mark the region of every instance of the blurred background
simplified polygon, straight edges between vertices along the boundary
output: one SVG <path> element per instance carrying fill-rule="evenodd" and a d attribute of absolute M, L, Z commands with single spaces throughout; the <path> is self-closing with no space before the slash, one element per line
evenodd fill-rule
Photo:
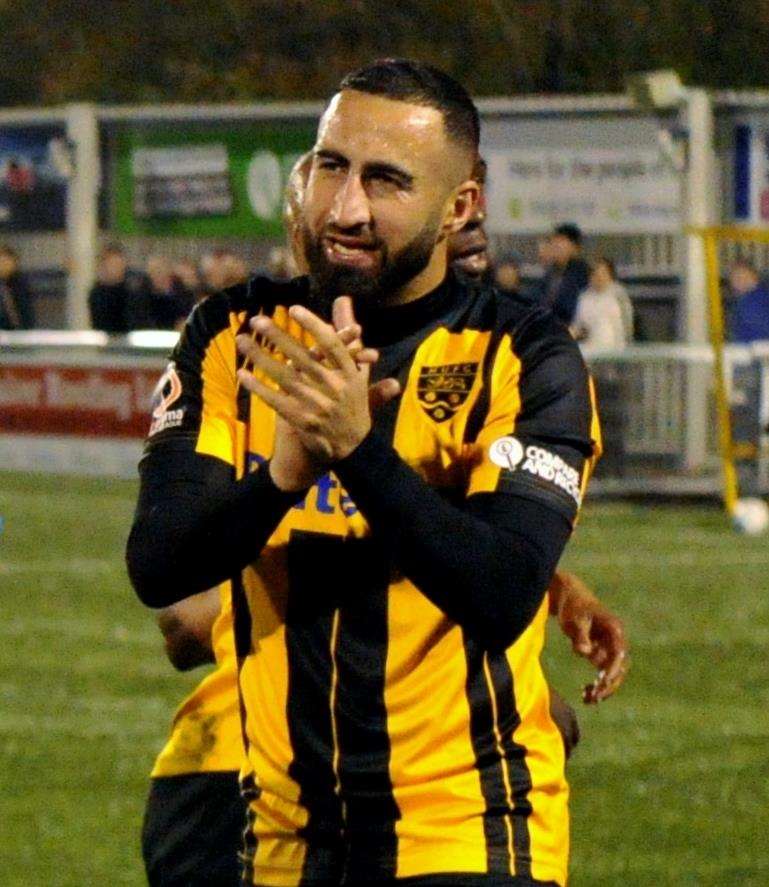
<path fill-rule="evenodd" d="M 173 708 L 200 676 L 173 674 L 150 616 L 132 599 L 122 562 L 150 396 L 182 323 L 195 302 L 254 273 L 291 275 L 282 221 L 283 194 L 290 167 L 313 143 L 319 113 L 343 73 L 380 55 L 412 56 L 442 67 L 464 83 L 478 101 L 487 171 L 483 273 L 511 292 L 558 301 L 565 278 L 575 279 L 570 323 L 596 379 L 607 447 L 567 560 L 626 621 L 634 657 L 628 684 L 598 711 L 581 712 L 584 741 L 570 767 L 574 791 L 574 884 L 769 884 L 767 750 L 767 605 L 769 456 L 769 57 L 769 0 L 536 0 L 295 2 L 99 0 L 0 1 L 0 588 L 5 611 L 0 636 L 0 794 L 7 831 L 0 830 L 1 884 L 142 884 L 138 837 L 148 771 L 166 733 Z M 573 705 L 588 674 L 556 636 L 545 653 L 549 673 Z"/>

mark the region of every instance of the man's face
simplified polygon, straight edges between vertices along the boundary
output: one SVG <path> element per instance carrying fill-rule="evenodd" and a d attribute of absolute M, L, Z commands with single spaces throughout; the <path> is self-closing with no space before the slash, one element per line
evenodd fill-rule
<path fill-rule="evenodd" d="M 121 283 L 125 277 L 126 273 L 126 260 L 122 254 L 115 252 L 106 252 L 103 256 L 100 269 L 100 278 L 104 283 L 111 284 Z"/>
<path fill-rule="evenodd" d="M 572 257 L 576 255 L 578 248 L 569 238 L 561 234 L 555 234 L 550 239 L 550 251 L 553 262 L 560 266 L 566 265 Z"/>
<path fill-rule="evenodd" d="M 0 255 L 0 277 L 4 278 L 9 277 L 17 271 L 17 262 L 14 256 L 9 253 L 2 252 Z"/>
<path fill-rule="evenodd" d="M 448 260 L 453 267 L 471 278 L 480 278 L 487 272 L 490 263 L 488 251 L 488 239 L 483 226 L 485 219 L 485 213 L 479 205 L 468 223 L 459 231 L 451 235 L 448 242 Z"/>
<path fill-rule="evenodd" d="M 350 90 L 335 95 L 321 121 L 303 205 L 302 239 L 310 274 L 322 294 L 329 299 L 342 294 L 377 302 L 408 301 L 437 285 L 446 273 L 445 235 L 462 226 L 472 213 L 477 195 L 476 186 L 457 218 L 453 189 L 463 180 L 461 150 L 447 141 L 441 113 L 435 109 Z"/>
<path fill-rule="evenodd" d="M 758 278 L 751 269 L 741 265 L 735 265 L 730 272 L 730 284 L 731 288 L 735 294 L 741 295 L 750 291 L 756 287 L 758 283 Z"/>

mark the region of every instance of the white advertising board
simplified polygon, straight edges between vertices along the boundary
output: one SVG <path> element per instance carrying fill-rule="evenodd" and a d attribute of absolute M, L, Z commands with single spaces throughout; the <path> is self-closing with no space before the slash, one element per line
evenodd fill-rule
<path fill-rule="evenodd" d="M 681 187 L 678 175 L 655 149 L 624 147 L 619 149 L 558 147 L 551 149 L 493 148 L 485 153 L 488 164 L 487 209 L 489 230 L 496 233 L 531 233 L 546 232 L 559 222 L 575 222 L 587 233 L 664 233 L 680 231 L 681 222 Z"/>

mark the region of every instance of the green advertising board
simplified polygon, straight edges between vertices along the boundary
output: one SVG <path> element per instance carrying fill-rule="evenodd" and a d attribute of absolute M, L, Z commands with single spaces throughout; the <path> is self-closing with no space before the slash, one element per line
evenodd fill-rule
<path fill-rule="evenodd" d="M 274 238 L 282 237 L 282 204 L 287 177 L 297 158 L 313 146 L 317 122 L 306 120 L 272 120 L 200 125 L 163 123 L 129 128 L 116 132 L 114 139 L 113 218 L 115 228 L 124 235 Z"/>

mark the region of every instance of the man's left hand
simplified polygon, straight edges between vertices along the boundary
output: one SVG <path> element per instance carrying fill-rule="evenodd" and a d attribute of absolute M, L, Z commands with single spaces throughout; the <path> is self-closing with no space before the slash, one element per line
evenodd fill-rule
<path fill-rule="evenodd" d="M 251 320 L 252 329 L 262 338 L 263 345 L 244 335 L 237 337 L 238 349 L 254 366 L 278 387 L 273 387 L 258 379 L 249 370 L 240 370 L 237 374 L 242 385 L 258 396 L 295 429 L 304 446 L 317 459 L 328 465 L 345 458 L 362 442 L 371 429 L 371 416 L 369 404 L 369 381 L 370 365 L 357 363 L 335 328 L 304 307 L 294 305 L 289 311 L 290 317 L 315 340 L 315 346 L 312 352 L 264 315 Z M 278 360 L 267 351 L 267 344 L 284 356 L 286 361 Z"/>

